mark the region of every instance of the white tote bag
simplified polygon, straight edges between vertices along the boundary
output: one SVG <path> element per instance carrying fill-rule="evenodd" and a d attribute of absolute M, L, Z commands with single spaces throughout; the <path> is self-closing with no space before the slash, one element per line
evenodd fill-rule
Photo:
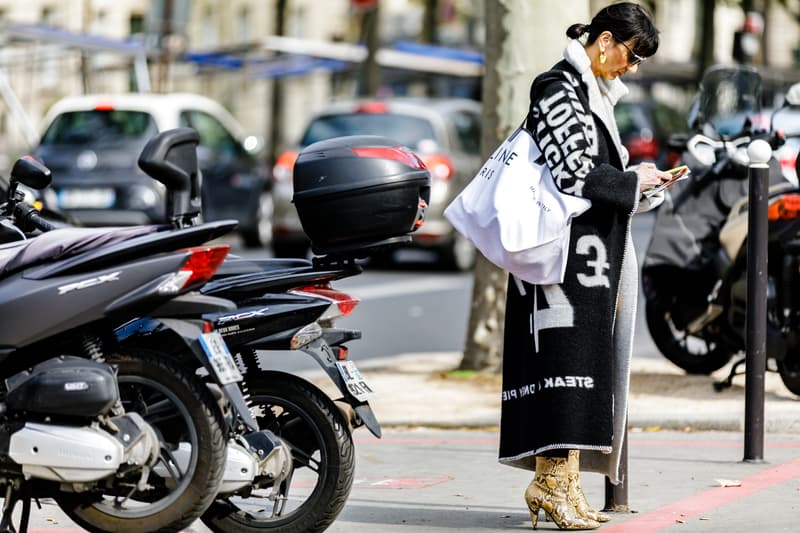
<path fill-rule="evenodd" d="M 589 200 L 559 192 L 546 164 L 537 162 L 541 154 L 530 132 L 521 127 L 511 134 L 485 163 L 476 176 L 445 210 L 444 214 L 458 232 L 467 237 L 488 260 L 521 279 L 534 284 L 551 284 L 563 282 L 568 254 L 571 218 L 584 213 L 592 205 Z"/>

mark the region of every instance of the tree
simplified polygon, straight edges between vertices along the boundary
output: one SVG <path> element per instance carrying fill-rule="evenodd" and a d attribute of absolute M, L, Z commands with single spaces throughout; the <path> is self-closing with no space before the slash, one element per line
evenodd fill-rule
<path fill-rule="evenodd" d="M 481 142 L 481 153 L 485 159 L 525 118 L 529 104 L 529 86 L 535 75 L 547 69 L 560 59 L 566 41 L 565 30 L 572 23 L 590 21 L 589 0 L 561 0 L 557 7 L 549 2 L 533 2 L 529 0 L 485 0 L 486 41 L 485 52 L 486 69 L 483 80 L 483 130 Z M 505 296 L 507 274 L 479 256 L 474 273 L 474 284 L 464 352 L 460 369 L 497 372 L 501 369 Z"/>

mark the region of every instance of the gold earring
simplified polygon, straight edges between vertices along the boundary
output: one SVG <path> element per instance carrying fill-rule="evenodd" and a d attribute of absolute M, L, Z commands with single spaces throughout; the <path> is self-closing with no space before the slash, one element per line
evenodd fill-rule
<path fill-rule="evenodd" d="M 599 57 L 599 61 L 602 65 L 603 64 L 606 62 L 606 56 L 604 52 L 605 51 L 601 51 Z"/>

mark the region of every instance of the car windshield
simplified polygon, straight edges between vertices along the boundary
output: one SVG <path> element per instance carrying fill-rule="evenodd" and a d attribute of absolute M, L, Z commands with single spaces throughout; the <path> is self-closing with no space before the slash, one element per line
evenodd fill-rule
<path fill-rule="evenodd" d="M 422 139 L 435 139 L 433 128 L 429 121 L 424 119 L 407 115 L 384 113 L 353 113 L 351 114 L 335 114 L 320 116 L 310 123 L 301 141 L 301 146 L 307 146 L 315 142 L 341 136 L 360 135 L 378 135 L 390 138 L 405 146 L 416 147 Z"/>
<path fill-rule="evenodd" d="M 148 113 L 136 111 L 110 110 L 89 110 L 63 113 L 56 118 L 44 134 L 41 144 L 100 144 L 104 142 L 118 142 L 128 140 L 138 140 L 151 137 L 157 133 L 157 128 L 153 119 Z"/>

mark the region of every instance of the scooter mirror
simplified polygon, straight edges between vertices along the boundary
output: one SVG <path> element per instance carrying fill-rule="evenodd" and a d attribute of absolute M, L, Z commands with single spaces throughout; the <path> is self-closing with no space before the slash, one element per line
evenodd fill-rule
<path fill-rule="evenodd" d="M 199 137 L 196 131 L 190 128 L 176 128 L 159 133 L 148 141 L 141 153 L 138 160 L 139 167 L 151 177 L 165 185 L 169 191 L 189 191 L 193 177 L 198 170 L 197 153 L 197 146 L 199 142 Z"/>
<path fill-rule="evenodd" d="M 786 95 L 785 100 L 786 105 L 793 106 L 800 106 L 800 83 L 796 83 L 790 87 Z"/>
<path fill-rule="evenodd" d="M 167 189 L 167 214 L 180 227 L 187 221 L 191 220 L 199 211 L 200 199 L 200 182 L 197 149 L 199 142 L 199 134 L 193 128 L 178 128 L 164 131 L 151 138 L 142 151 L 138 161 L 139 167 L 150 176 L 165 185 Z"/>
<path fill-rule="evenodd" d="M 44 189 L 49 186 L 52 180 L 51 171 L 46 166 L 35 159 L 32 156 L 26 155 L 17 160 L 11 170 L 11 178 L 16 181 L 33 189 L 39 190 Z"/>

